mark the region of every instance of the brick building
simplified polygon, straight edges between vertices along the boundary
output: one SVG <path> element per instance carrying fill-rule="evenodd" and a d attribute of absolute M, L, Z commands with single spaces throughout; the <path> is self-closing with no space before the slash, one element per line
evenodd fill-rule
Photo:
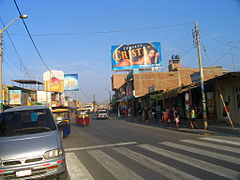
<path fill-rule="evenodd" d="M 183 85 L 187 85 L 191 84 L 193 79 L 198 82 L 199 78 L 199 68 L 190 68 L 182 67 L 179 59 L 172 59 L 169 61 L 168 72 L 147 72 L 139 73 L 119 74 L 114 74 L 112 77 L 112 88 L 115 92 L 115 96 L 118 100 L 125 96 L 136 97 L 140 97 L 146 95 L 147 93 L 161 90 L 166 91 L 170 90 Z M 203 68 L 204 76 L 205 81 L 212 78 L 222 75 L 226 72 L 221 66 L 215 66 L 213 67 Z"/>

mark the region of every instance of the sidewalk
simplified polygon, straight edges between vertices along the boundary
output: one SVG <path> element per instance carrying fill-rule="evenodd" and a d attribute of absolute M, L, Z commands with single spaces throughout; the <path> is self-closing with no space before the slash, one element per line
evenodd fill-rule
<path fill-rule="evenodd" d="M 130 122 L 135 123 L 146 125 L 173 130 L 182 132 L 199 134 L 206 135 L 215 135 L 219 134 L 232 135 L 239 137 L 240 137 L 240 126 L 234 126 L 234 130 L 230 125 L 228 125 L 225 123 L 214 123 L 210 122 L 208 125 L 208 129 L 206 130 L 204 129 L 203 124 L 203 123 L 198 122 L 199 127 L 198 129 L 194 129 L 190 128 L 189 124 L 187 120 L 184 120 L 180 121 L 180 124 L 179 129 L 176 129 L 174 122 L 169 123 L 169 124 L 170 125 L 166 126 L 160 121 L 149 120 L 149 122 L 147 123 L 141 120 L 136 117 L 132 117 L 131 119 L 128 117 L 118 117 L 118 116 L 114 114 L 113 116 L 119 119 L 122 119 Z"/>

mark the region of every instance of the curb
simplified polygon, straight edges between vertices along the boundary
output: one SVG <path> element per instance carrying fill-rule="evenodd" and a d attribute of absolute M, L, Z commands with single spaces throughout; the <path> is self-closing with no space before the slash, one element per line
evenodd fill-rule
<path fill-rule="evenodd" d="M 189 128 L 188 130 L 187 122 L 184 122 L 182 127 L 178 129 L 177 129 L 174 127 L 165 127 L 161 124 L 155 123 L 150 123 L 146 124 L 142 121 L 140 121 L 134 117 L 130 120 L 129 121 L 128 117 L 121 117 L 115 116 L 114 119 L 121 119 L 128 122 L 136 123 L 141 125 L 145 125 L 154 127 L 161 128 L 168 130 L 172 130 L 180 132 L 196 134 L 204 135 L 208 136 L 215 135 L 219 133 L 221 133 L 231 135 L 236 135 L 240 136 L 240 130 L 225 129 L 222 127 L 209 127 L 209 129 L 208 130 L 202 129 L 193 129 Z"/>

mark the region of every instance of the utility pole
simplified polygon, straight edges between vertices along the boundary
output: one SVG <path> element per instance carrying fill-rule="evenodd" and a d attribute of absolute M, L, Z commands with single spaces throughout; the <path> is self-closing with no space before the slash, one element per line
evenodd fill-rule
<path fill-rule="evenodd" d="M 231 47 L 231 52 L 230 50 L 231 54 L 232 64 L 233 72 L 235 72 L 235 67 L 233 55 L 232 50 L 233 44 L 232 46 L 232 41 L 231 41 L 229 42 L 228 42 Z"/>
<path fill-rule="evenodd" d="M 4 111 L 3 110 L 3 103 L 2 88 L 3 90 L 2 85 L 2 60 L 3 56 L 2 47 L 2 37 L 4 32 L 11 24 L 20 19 L 24 19 L 28 18 L 28 15 L 22 15 L 20 16 L 16 18 L 15 18 L 10 22 L 2 29 L 0 29 L 0 112 Z"/>
<path fill-rule="evenodd" d="M 95 94 L 93 94 L 93 110 L 95 113 L 95 104 L 96 106 Z"/>
<path fill-rule="evenodd" d="M 198 55 L 198 59 L 200 74 L 200 82 L 201 88 L 202 104 L 202 112 L 204 124 L 204 129 L 207 129 L 208 127 L 207 117 L 206 108 L 206 100 L 204 86 L 204 79 L 202 63 L 201 52 L 200 40 L 199 35 L 199 31 L 198 24 L 199 23 L 195 22 L 195 32 L 196 44 Z"/>

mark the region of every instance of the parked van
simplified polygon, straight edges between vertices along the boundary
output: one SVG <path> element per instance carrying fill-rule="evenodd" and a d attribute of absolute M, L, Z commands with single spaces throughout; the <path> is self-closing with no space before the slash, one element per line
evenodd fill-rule
<path fill-rule="evenodd" d="M 53 177 L 59 179 L 66 179 L 66 169 L 65 156 L 61 140 L 61 136 L 60 129 L 62 129 L 67 125 L 64 121 L 57 125 L 54 120 L 49 108 L 45 106 L 23 106 L 6 110 L 0 114 L 0 179 L 22 179 L 20 180 L 31 179 Z"/>

